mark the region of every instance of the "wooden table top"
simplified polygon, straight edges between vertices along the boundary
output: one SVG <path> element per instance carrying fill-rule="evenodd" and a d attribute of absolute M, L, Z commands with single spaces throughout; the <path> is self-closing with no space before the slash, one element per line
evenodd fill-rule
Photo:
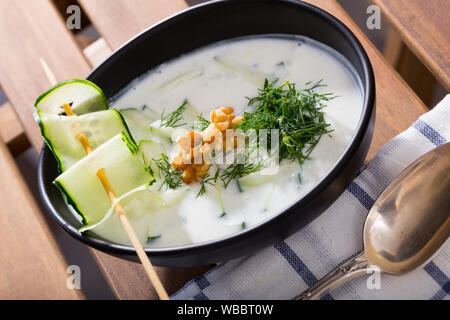
<path fill-rule="evenodd" d="M 373 3 L 379 6 L 383 14 L 399 34 L 408 46 L 428 68 L 447 90 L 450 91 L 450 5 L 449 0 L 372 0 Z"/>
<path fill-rule="evenodd" d="M 49 87 L 48 81 L 39 60 L 42 57 L 54 72 L 58 80 L 63 80 L 78 77 L 84 77 L 92 67 L 53 6 L 49 0 L 22 1 L 13 3 L 8 0 L 0 0 L 0 78 L 0 84 L 6 93 L 9 103 L 16 113 L 34 149 L 39 153 L 42 145 L 42 138 L 32 115 L 32 106 L 37 96 Z M 380 53 L 338 4 L 333 0 L 310 0 L 309 2 L 326 10 L 337 17 L 353 31 L 360 40 L 367 52 L 374 68 L 377 85 L 377 107 L 375 131 L 368 158 L 370 159 L 383 144 L 408 127 L 422 114 L 428 110 L 422 102 L 389 65 Z M 187 7 L 187 3 L 182 0 L 95 0 L 80 0 L 81 5 L 110 48 L 114 49 L 133 35 L 154 23 L 177 11 Z M 121 299 L 154 299 L 157 295 L 147 280 L 141 265 L 115 258 L 92 249 L 91 251 L 116 296 Z M 206 270 L 208 266 L 193 268 L 158 268 L 158 272 L 169 293 L 173 293 L 194 276 Z"/>

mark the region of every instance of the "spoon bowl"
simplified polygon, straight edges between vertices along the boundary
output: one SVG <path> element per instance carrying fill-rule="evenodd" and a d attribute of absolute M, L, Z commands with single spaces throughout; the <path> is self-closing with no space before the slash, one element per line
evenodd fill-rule
<path fill-rule="evenodd" d="M 365 223 L 363 235 L 364 239 L 364 251 L 349 261 L 338 267 L 296 298 L 300 300 L 318 299 L 337 287 L 354 278 L 376 270 L 395 275 L 399 275 L 411 271 L 428 262 L 437 252 L 450 236 L 450 141 L 430 151 L 409 165 L 380 195 L 369 212 Z"/>
<path fill-rule="evenodd" d="M 426 263 L 448 238 L 450 231 L 450 143 L 446 143 L 421 157 L 401 173 L 381 194 L 370 211 L 364 227 L 364 236 L 365 256 L 371 265 L 376 265 L 384 272 L 392 274 L 401 274 L 412 270 Z"/>

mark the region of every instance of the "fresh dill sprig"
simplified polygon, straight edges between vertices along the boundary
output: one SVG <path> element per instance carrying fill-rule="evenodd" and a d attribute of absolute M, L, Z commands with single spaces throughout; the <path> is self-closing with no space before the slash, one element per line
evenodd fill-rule
<path fill-rule="evenodd" d="M 200 196 L 206 193 L 206 186 L 207 184 L 211 185 L 215 185 L 216 184 L 218 179 L 219 179 L 220 168 L 217 168 L 216 172 L 213 177 L 209 175 L 209 171 L 199 182 L 201 186 L 201 187 L 196 197 L 198 198 Z"/>
<path fill-rule="evenodd" d="M 213 185 L 214 177 L 210 177 L 208 172 L 199 182 L 201 187 L 196 197 L 198 198 L 200 196 L 206 193 L 206 185 L 208 184 Z"/>
<path fill-rule="evenodd" d="M 258 164 L 248 163 L 248 156 L 243 163 L 238 163 L 237 159 L 230 165 L 226 168 L 221 171 L 220 178 L 223 183 L 225 188 L 227 188 L 230 182 L 236 179 L 254 172 L 258 171 L 262 165 L 260 161 Z"/>
<path fill-rule="evenodd" d="M 158 190 L 160 191 L 164 185 L 168 189 L 176 189 L 182 185 L 182 171 L 173 168 L 168 159 L 166 154 L 162 153 L 160 159 L 152 159 L 158 168 L 159 173 L 159 177 L 163 179 L 163 182 Z"/>
<path fill-rule="evenodd" d="M 174 111 L 166 115 L 164 115 L 164 109 L 161 115 L 160 126 L 163 127 L 179 127 L 187 124 L 183 121 L 183 113 L 185 109 L 188 102 L 188 100 L 184 100 L 183 104 L 180 106 Z"/>
<path fill-rule="evenodd" d="M 245 113 L 243 121 L 236 127 L 245 131 L 252 129 L 258 132 L 260 129 L 268 129 L 267 141 L 271 141 L 271 133 L 270 129 L 279 129 L 279 159 L 297 160 L 300 165 L 307 159 L 323 134 L 330 133 L 329 128 L 330 124 L 326 123 L 323 110 L 324 105 L 323 102 L 328 101 L 334 98 L 331 93 L 320 94 L 315 91 L 317 88 L 325 86 L 321 80 L 306 89 L 300 90 L 296 89 L 295 84 L 287 81 L 278 86 L 274 84 L 278 81 L 269 82 L 267 78 L 263 88 L 258 90 L 258 96 L 249 99 L 249 105 L 255 105 L 255 111 Z"/>
<path fill-rule="evenodd" d="M 194 122 L 193 129 L 197 131 L 202 131 L 206 129 L 210 124 L 210 121 L 205 118 L 204 118 L 202 114 L 199 114 Z"/>
<path fill-rule="evenodd" d="M 216 184 L 220 176 L 220 168 L 217 168 L 216 172 L 214 176 L 214 181 Z"/>

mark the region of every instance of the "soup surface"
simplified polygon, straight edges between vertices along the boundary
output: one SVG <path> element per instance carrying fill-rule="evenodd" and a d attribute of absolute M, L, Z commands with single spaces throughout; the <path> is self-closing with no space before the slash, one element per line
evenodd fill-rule
<path fill-rule="evenodd" d="M 331 134 L 324 134 L 308 158 L 300 168 L 299 162 L 283 161 L 277 174 L 264 183 L 241 191 L 235 180 L 219 191 L 215 185 L 205 184 L 205 192 L 198 196 L 202 185 L 198 183 L 183 185 L 182 199 L 177 204 L 167 208 L 134 213 L 129 217 L 141 241 L 148 247 L 167 247 L 205 241 L 222 237 L 252 226 L 277 214 L 297 201 L 317 184 L 339 159 L 349 142 L 359 122 L 363 103 L 363 98 L 358 80 L 348 62 L 339 54 L 326 46 L 302 37 L 269 35 L 241 38 L 212 45 L 185 55 L 161 65 L 135 80 L 112 100 L 112 106 L 120 111 L 131 108 L 158 114 L 172 112 L 186 100 L 207 118 L 211 110 L 226 106 L 232 107 L 236 116 L 252 110 L 247 97 L 254 97 L 263 86 L 265 78 L 282 82 L 287 80 L 296 84 L 296 88 L 305 88 L 321 80 L 327 86 L 317 88 L 318 93 L 331 93 L 337 97 L 326 102 L 324 110 L 326 122 L 330 124 Z M 116 215 L 112 215 L 109 219 L 91 231 L 104 238 L 122 244 L 130 244 Z M 135 140 L 146 139 L 151 140 L 151 136 L 135 138 L 133 125 L 127 122 Z M 167 154 L 170 160 L 176 155 L 176 149 L 169 148 Z M 167 190 L 169 194 L 177 191 Z"/>

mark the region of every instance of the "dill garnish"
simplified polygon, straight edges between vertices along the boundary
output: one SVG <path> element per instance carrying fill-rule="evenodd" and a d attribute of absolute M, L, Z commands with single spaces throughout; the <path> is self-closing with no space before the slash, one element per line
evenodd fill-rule
<path fill-rule="evenodd" d="M 251 130 L 257 133 L 261 130 L 267 130 L 267 142 L 272 140 L 271 133 L 273 129 L 278 130 L 279 134 L 279 160 L 299 161 L 300 166 L 307 159 L 323 135 L 331 132 L 323 112 L 324 102 L 336 98 L 331 93 L 319 94 L 316 89 L 324 87 L 322 80 L 315 83 L 310 82 L 306 84 L 307 88 L 303 89 L 297 89 L 295 84 L 287 81 L 277 86 L 277 80 L 270 82 L 266 77 L 264 87 L 259 89 L 257 96 L 249 99 L 248 104 L 254 108 L 254 112 L 245 112 L 242 122 L 237 124 L 235 129 L 246 131 Z M 250 139 L 249 135 L 245 138 L 249 143 L 233 162 L 225 168 L 217 168 L 213 177 L 208 173 L 199 181 L 200 187 L 197 197 L 206 194 L 208 184 L 217 186 L 217 181 L 221 180 L 225 188 L 229 187 L 230 182 L 259 170 L 264 166 L 264 160 L 259 153 L 258 162 L 249 160 L 255 158 L 254 153 L 258 147 L 259 141 Z M 161 158 L 154 161 L 159 170 L 159 175 L 162 180 L 160 190 L 164 187 L 174 189 L 181 186 L 183 172 L 172 167 L 165 154 L 161 154 Z M 182 105 L 173 112 L 167 115 L 161 114 L 161 126 L 172 127 L 184 126 L 184 112 L 189 101 L 185 100 Z M 199 113 L 192 128 L 203 132 L 210 124 L 210 122 Z M 283 61 L 278 65 L 283 67 Z"/>
<path fill-rule="evenodd" d="M 159 173 L 159 177 L 163 179 L 163 182 L 158 190 L 160 191 L 164 185 L 168 189 L 175 189 L 181 186 L 182 182 L 182 171 L 173 168 L 168 159 L 166 154 L 162 153 L 160 159 L 152 159 L 158 168 Z"/>
<path fill-rule="evenodd" d="M 197 131 L 202 131 L 206 129 L 210 124 L 210 121 L 205 118 L 204 118 L 202 114 L 199 114 L 194 122 L 193 129 Z"/>
<path fill-rule="evenodd" d="M 206 186 L 207 184 L 214 185 L 216 184 L 219 177 L 219 169 L 218 167 L 214 176 L 210 176 L 208 172 L 199 182 L 201 186 L 201 187 L 196 197 L 197 198 L 202 195 L 206 193 Z"/>
<path fill-rule="evenodd" d="M 161 115 L 160 126 L 163 127 L 163 126 L 168 127 L 179 127 L 187 124 L 181 121 L 183 121 L 183 112 L 185 109 L 186 105 L 188 102 L 188 100 L 184 100 L 183 104 L 180 106 L 174 111 L 165 116 L 164 113 L 164 109 Z"/>
<path fill-rule="evenodd" d="M 225 169 L 222 170 L 220 177 L 223 183 L 225 188 L 227 188 L 230 182 L 233 180 L 249 174 L 258 171 L 262 166 L 261 162 L 257 164 L 248 163 L 248 156 L 244 163 L 238 163 L 237 159 L 230 165 Z"/>
<path fill-rule="evenodd" d="M 328 128 L 330 124 L 326 123 L 322 109 L 324 106 L 323 102 L 328 101 L 334 98 L 331 93 L 323 94 L 316 93 L 315 89 L 325 86 L 321 80 L 310 87 L 306 89 L 300 90 L 296 89 L 295 84 L 287 81 L 279 86 L 275 86 L 276 81 L 270 82 L 266 79 L 263 88 L 258 90 L 258 96 L 249 99 L 249 105 L 255 105 L 255 111 L 251 112 L 246 112 L 242 123 L 238 124 L 237 128 L 244 130 L 248 130 L 252 129 L 258 131 L 262 129 L 268 129 L 268 134 L 267 141 L 271 141 L 270 129 L 279 129 L 279 159 L 297 160 L 300 165 L 308 158 L 311 152 L 319 141 L 322 135 L 331 132 Z"/>
<path fill-rule="evenodd" d="M 210 177 L 209 174 L 206 174 L 199 182 L 201 186 L 201 187 L 196 197 L 198 198 L 200 196 L 206 193 L 206 185 L 208 184 L 213 185 L 213 183 L 214 177 Z"/>

